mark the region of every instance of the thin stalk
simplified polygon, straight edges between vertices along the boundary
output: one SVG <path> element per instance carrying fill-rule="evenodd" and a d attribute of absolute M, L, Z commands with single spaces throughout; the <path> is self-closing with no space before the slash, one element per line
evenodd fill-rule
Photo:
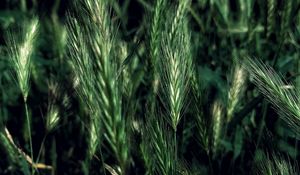
<path fill-rule="evenodd" d="M 174 147 L 175 153 L 174 154 L 175 158 L 174 156 L 175 160 L 174 161 L 175 172 L 176 174 L 177 160 L 177 152 L 178 154 L 177 147 L 177 136 L 176 135 L 177 131 L 175 129 L 174 131 Z"/>
<path fill-rule="evenodd" d="M 39 150 L 38 155 L 36 159 L 36 162 L 39 162 L 40 156 L 41 158 L 42 150 L 44 147 L 45 142 L 47 135 L 45 135 L 42 140 L 41 145 Z"/>
<path fill-rule="evenodd" d="M 263 130 L 265 126 L 265 120 L 267 113 L 267 108 L 268 104 L 267 106 L 266 102 L 264 102 L 262 107 L 263 109 L 263 117 L 260 124 L 259 129 L 259 134 L 256 144 L 257 142 L 256 149 L 258 148 L 261 141 Z"/>
<path fill-rule="evenodd" d="M 210 171 L 211 169 L 212 173 L 210 174 L 214 174 L 214 168 L 213 167 L 211 157 L 213 156 L 211 156 L 208 154 L 207 154 L 209 162 Z"/>
<path fill-rule="evenodd" d="M 31 159 L 34 161 L 33 154 L 32 137 L 31 136 L 31 126 L 30 126 L 31 124 L 29 116 L 28 107 L 27 101 L 28 100 L 24 99 L 25 112 L 26 114 L 27 126 L 29 138 L 30 152 Z M 32 165 L 32 174 L 34 174 L 34 169 Z"/>
<path fill-rule="evenodd" d="M 99 150 L 101 158 L 100 159 L 100 160 L 103 166 L 102 167 L 104 174 L 105 175 L 106 175 L 105 167 L 105 163 L 103 159 L 104 155 L 103 157 L 102 150 L 102 149 L 100 146 Z"/>
<path fill-rule="evenodd" d="M 26 0 L 21 0 L 20 4 L 21 2 L 21 10 L 22 12 L 26 12 L 27 10 Z"/>
<path fill-rule="evenodd" d="M 23 156 L 26 161 L 31 165 L 33 169 L 46 169 L 50 170 L 54 168 L 48 165 L 46 165 L 42 163 L 34 163 L 34 162 L 31 157 L 26 154 L 21 148 L 17 147 L 13 140 L 12 136 L 9 132 L 7 128 L 5 128 L 5 135 L 7 136 L 5 136 L 13 147 L 15 148 L 13 149 L 16 149 L 19 154 Z M 34 174 L 34 172 L 31 173 Z"/>

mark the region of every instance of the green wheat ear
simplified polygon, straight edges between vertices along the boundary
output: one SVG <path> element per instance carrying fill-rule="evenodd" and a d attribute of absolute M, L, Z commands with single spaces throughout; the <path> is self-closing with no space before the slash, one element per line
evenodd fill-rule
<path fill-rule="evenodd" d="M 246 71 L 241 67 L 243 66 L 236 64 L 233 69 L 235 70 L 233 72 L 231 86 L 228 92 L 227 109 L 227 122 L 230 122 L 233 117 L 235 111 L 238 106 L 239 102 L 243 95 L 242 93 L 244 92 L 245 88 L 246 75 Z"/>
<path fill-rule="evenodd" d="M 174 18 L 167 22 L 169 22 L 170 27 L 166 27 L 165 31 L 163 32 L 163 36 L 161 45 L 162 51 L 162 55 L 159 61 L 159 67 L 161 78 L 162 93 L 161 96 L 166 99 L 167 103 L 166 102 L 167 109 L 169 113 L 169 120 L 175 132 L 177 130 L 177 126 L 182 116 L 184 108 L 186 104 L 186 100 L 187 94 L 189 87 L 189 78 L 191 74 L 192 70 L 192 66 L 191 43 L 191 38 L 186 15 L 186 9 L 190 1 L 179 1 Z"/>
<path fill-rule="evenodd" d="M 31 70 L 32 55 L 35 45 L 34 47 L 36 37 L 38 30 L 38 19 L 32 19 L 29 23 L 24 25 L 25 30 L 23 31 L 24 33 L 24 37 L 22 41 L 17 40 L 12 34 L 8 34 L 10 35 L 8 43 L 8 47 L 10 48 L 10 56 L 12 59 L 13 66 L 16 73 L 17 79 L 18 84 L 23 96 L 25 102 L 27 99 L 30 87 L 29 86 L 29 82 Z"/>
<path fill-rule="evenodd" d="M 164 0 L 156 0 L 156 1 L 153 14 L 151 21 L 150 34 L 149 45 L 151 61 L 151 66 L 152 66 L 154 70 L 153 71 L 154 76 L 153 81 L 153 93 L 156 94 L 158 89 L 159 80 L 158 76 L 157 63 L 159 59 L 159 55 L 161 40 L 163 28 L 163 18 L 166 6 L 166 1 Z"/>
<path fill-rule="evenodd" d="M 222 132 L 224 128 L 223 123 L 224 125 L 224 118 L 223 105 L 220 100 L 217 100 L 213 103 L 212 108 L 212 132 L 211 147 L 214 157 L 218 152 L 219 147 L 220 143 L 220 139 L 221 140 L 223 135 Z"/>
<path fill-rule="evenodd" d="M 266 65 L 259 60 L 255 59 L 247 58 L 243 61 L 243 65 L 246 71 L 248 71 L 253 80 L 253 82 L 258 88 L 267 98 L 271 102 L 275 108 L 286 122 L 293 128 L 295 132 L 299 133 L 300 125 L 300 101 L 299 92 L 294 86 L 290 85 L 279 75 L 270 67 Z"/>
<path fill-rule="evenodd" d="M 49 94 L 48 100 L 48 106 L 46 120 L 46 128 L 47 132 L 50 132 L 54 130 L 57 126 L 60 120 L 60 113 L 59 108 L 55 103 L 58 97 L 58 96 L 62 95 L 60 93 L 60 88 L 58 84 L 52 80 L 51 79 L 48 83 L 48 96 Z"/>

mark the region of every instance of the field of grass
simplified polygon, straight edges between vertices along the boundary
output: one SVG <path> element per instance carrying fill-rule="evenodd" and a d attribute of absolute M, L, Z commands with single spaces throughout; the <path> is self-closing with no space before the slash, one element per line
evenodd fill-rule
<path fill-rule="evenodd" d="M 245 175 L 251 174 L 266 175 L 298 175 L 300 120 L 300 0 L 264 0 L 127 0 L 3 0 L 0 5 L 0 175 L 34 175 L 71 175 L 75 174 L 90 175 L 222 175 L 230 174 Z"/>

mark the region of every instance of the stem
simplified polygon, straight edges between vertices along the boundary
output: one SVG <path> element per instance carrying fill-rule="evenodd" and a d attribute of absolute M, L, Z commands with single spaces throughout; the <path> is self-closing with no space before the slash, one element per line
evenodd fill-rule
<path fill-rule="evenodd" d="M 100 159 L 101 161 L 104 174 L 105 175 L 106 175 L 105 164 L 103 158 L 102 150 L 101 145 L 99 149 L 101 159 L 100 157 Z"/>
<path fill-rule="evenodd" d="M 26 0 L 21 0 L 20 4 L 21 2 L 21 10 L 22 12 L 26 12 L 27 9 Z"/>
<path fill-rule="evenodd" d="M 258 149 L 261 142 L 262 136 L 263 136 L 263 132 L 265 127 L 265 120 L 267 113 L 267 103 L 263 102 L 262 106 L 263 114 L 262 120 L 261 120 L 259 128 L 259 133 L 258 138 L 256 144 L 257 142 L 256 149 Z"/>
<path fill-rule="evenodd" d="M 214 173 L 214 171 L 211 158 L 211 155 L 208 153 L 207 155 L 208 157 L 210 170 L 212 173 L 213 175 Z"/>
<path fill-rule="evenodd" d="M 41 144 L 38 155 L 36 161 L 37 162 L 39 162 L 40 156 L 41 158 L 42 150 L 43 148 L 44 150 L 44 144 L 47 136 L 48 135 L 44 136 L 42 141 Z"/>
<path fill-rule="evenodd" d="M 176 170 L 177 156 L 177 138 L 176 134 L 177 132 L 177 128 L 175 128 L 174 131 L 174 141 L 175 155 L 174 168 L 175 166 L 175 173 L 176 175 Z"/>
<path fill-rule="evenodd" d="M 13 140 L 13 137 L 12 136 L 6 127 L 4 128 L 6 136 L 13 147 L 17 150 L 19 154 L 23 156 L 28 163 L 33 167 L 31 168 L 40 169 L 50 169 L 48 170 L 54 169 L 51 166 L 40 163 L 37 163 L 37 164 L 33 162 L 32 158 L 25 153 L 22 149 L 17 146 L 16 145 Z"/>
<path fill-rule="evenodd" d="M 31 130 L 30 121 L 28 109 L 27 101 L 28 100 L 24 99 L 25 110 L 26 114 L 27 125 L 29 138 L 30 150 L 30 155 L 32 160 L 34 160 L 33 157 L 33 148 L 32 143 Z M 34 169 L 32 166 L 32 174 L 34 174 Z"/>
<path fill-rule="evenodd" d="M 102 149 L 100 145 L 99 151 L 100 157 L 96 156 L 98 155 L 93 155 L 94 159 L 95 157 L 97 161 L 98 160 L 102 165 L 102 168 L 104 175 L 106 175 L 106 165 L 103 159 Z M 89 163 L 93 160 L 89 157 L 87 160 L 89 162 L 88 164 L 90 167 L 91 164 Z"/>

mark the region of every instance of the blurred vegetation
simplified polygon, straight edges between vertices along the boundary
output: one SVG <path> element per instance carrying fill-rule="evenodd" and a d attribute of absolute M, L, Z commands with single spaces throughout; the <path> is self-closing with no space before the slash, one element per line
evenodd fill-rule
<path fill-rule="evenodd" d="M 98 39 L 86 33 L 97 33 L 97 25 L 93 26 L 92 17 L 103 14 L 94 6 L 86 7 L 80 2 L 57 0 L 52 1 L 40 0 L 2 0 L 0 7 L 0 174 L 167 174 L 297 174 L 297 163 L 299 159 L 299 129 L 295 131 L 260 92 L 253 81 L 253 77 L 241 66 L 245 57 L 256 58 L 271 67 L 295 89 L 300 89 L 300 0 L 281 1 L 277 0 L 191 0 L 188 4 L 182 0 L 170 1 L 134 0 L 95 0 L 95 2 L 107 2 L 109 7 L 106 15 L 109 25 L 114 25 L 111 35 L 113 45 L 109 53 L 112 69 L 117 77 L 107 90 L 100 85 L 96 91 L 82 95 L 78 91 L 85 75 L 78 79 L 76 72 L 82 67 L 75 64 L 76 50 L 71 38 L 78 24 L 71 19 L 76 18 L 80 29 L 76 36 L 85 43 L 90 57 L 97 58 L 96 49 L 90 41 Z M 22 33 L 31 20 L 39 18 L 39 30 L 37 34 L 31 58 L 30 88 L 26 101 L 18 85 L 18 77 L 13 65 L 9 46 L 11 37 L 18 41 L 25 38 Z M 121 121 L 113 113 L 100 115 L 119 123 L 112 126 L 121 147 L 114 148 L 114 144 L 107 135 L 111 126 L 101 119 L 96 141 L 91 145 L 93 127 L 90 106 L 86 103 L 91 102 L 96 112 L 101 111 L 105 98 L 97 100 L 97 93 L 118 88 L 122 90 L 108 95 L 112 102 L 106 111 L 120 109 Z M 160 85 L 156 88 L 156 80 L 164 82 L 171 81 L 168 74 L 164 77 L 164 71 L 170 62 L 160 63 L 160 59 L 172 54 L 180 57 L 180 64 L 185 66 L 178 79 L 183 83 L 174 87 L 184 89 L 178 93 L 182 97 L 180 105 L 169 103 L 167 86 Z M 153 31 L 165 31 L 176 22 L 176 12 L 182 12 L 175 34 L 169 36 L 165 33 L 154 35 Z M 99 73 L 97 65 L 91 65 L 90 74 Z M 154 22 L 155 13 L 159 20 L 157 29 Z M 91 99 L 84 99 L 80 97 L 90 94 Z M 30 118 L 30 128 L 28 125 L 26 116 Z M 157 8 L 160 1 L 163 8 Z M 102 14 L 88 14 L 95 11 Z M 104 45 L 100 40 L 95 43 Z M 29 145 L 32 139 L 32 151 Z M 186 62 L 191 58 L 191 64 Z M 184 70 L 186 64 L 189 70 Z M 168 110 L 173 107 L 176 111 Z M 26 156 L 30 156 L 31 163 Z M 88 0 L 81 2 L 93 2 Z"/>

